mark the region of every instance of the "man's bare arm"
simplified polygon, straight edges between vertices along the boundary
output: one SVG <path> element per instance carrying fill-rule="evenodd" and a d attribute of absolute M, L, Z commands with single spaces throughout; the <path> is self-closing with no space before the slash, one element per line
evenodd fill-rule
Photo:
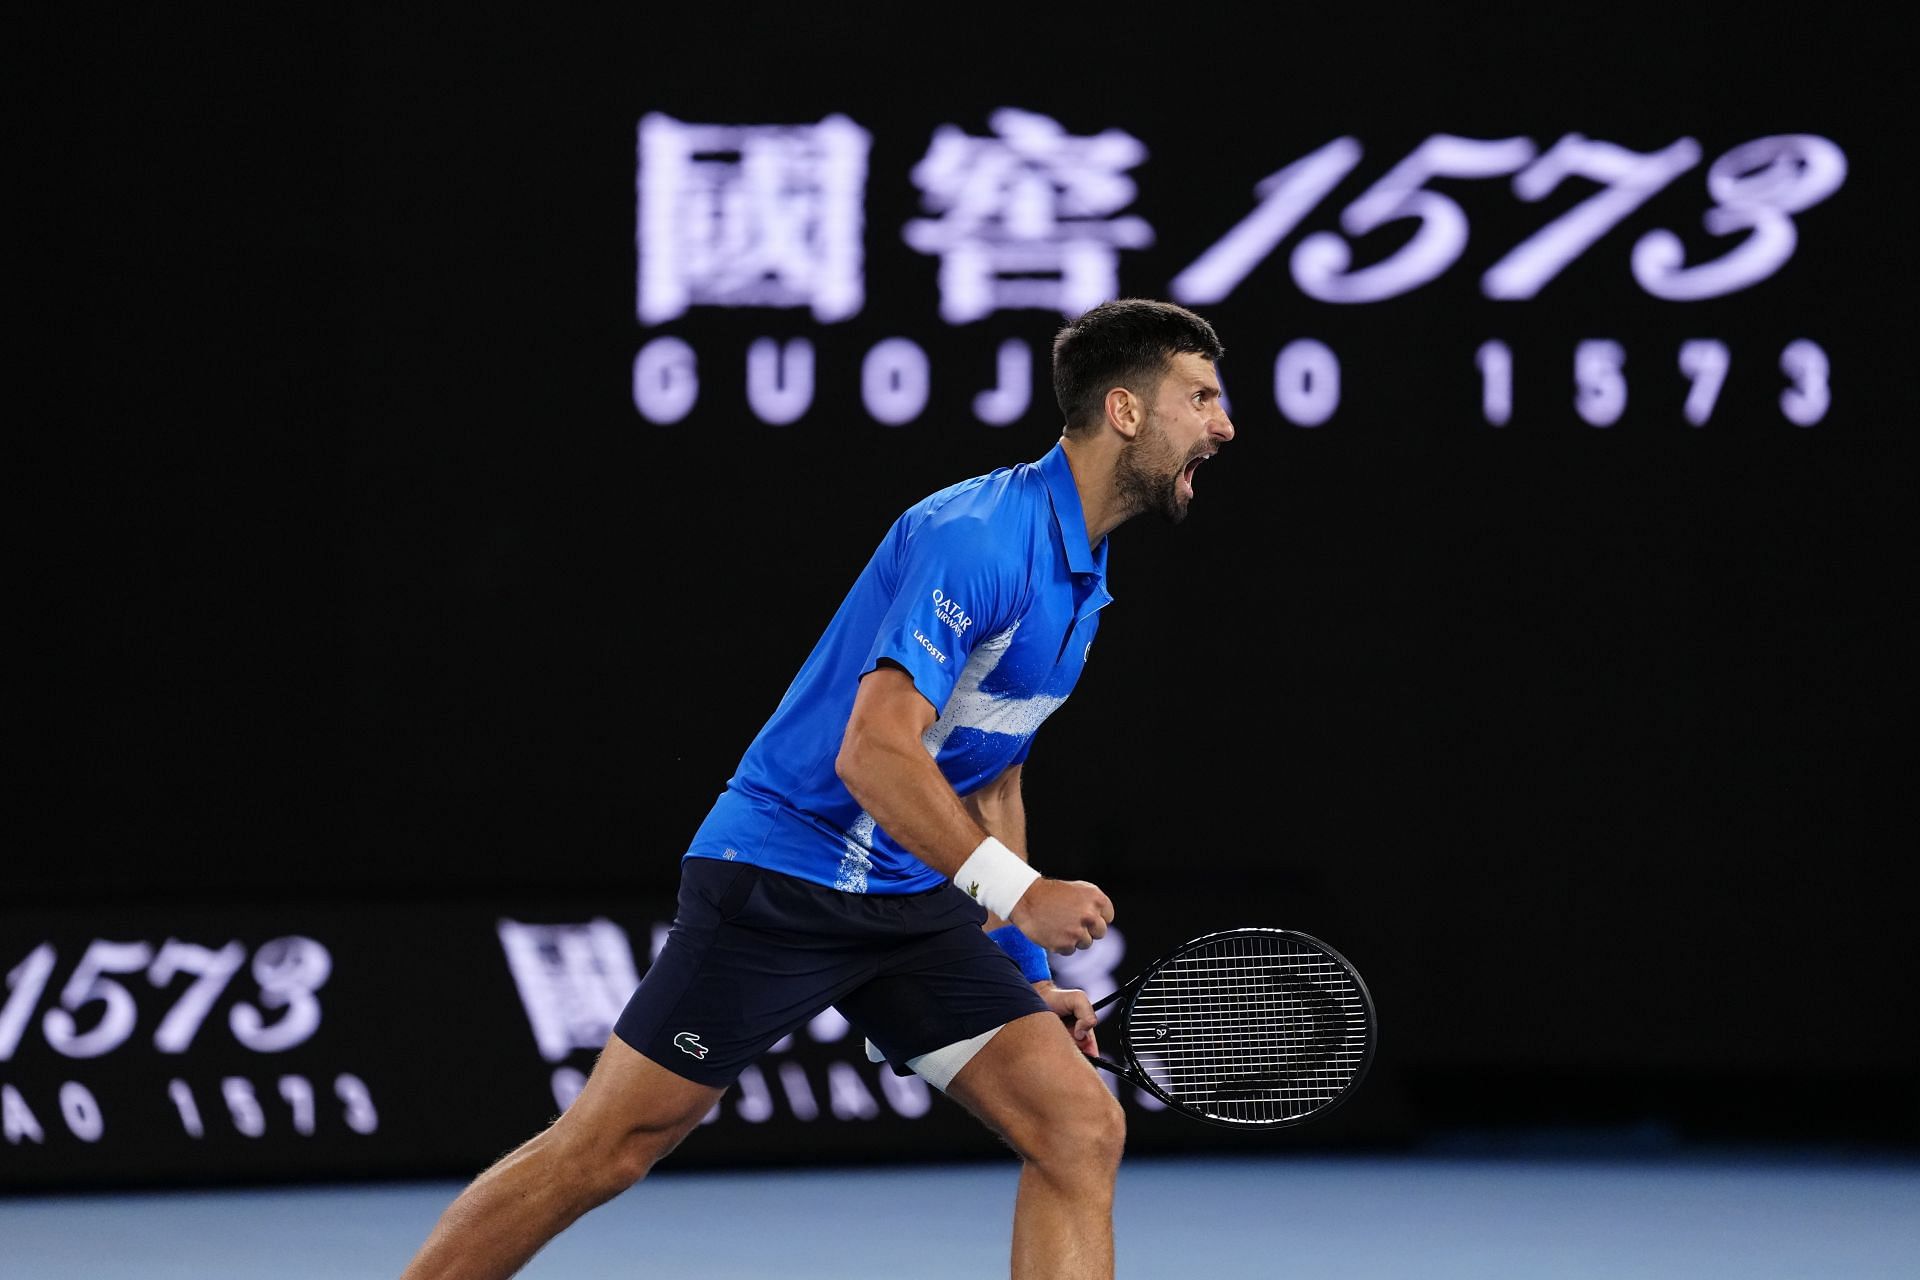
<path fill-rule="evenodd" d="M 937 716 L 903 669 L 884 664 L 863 677 L 835 765 L 838 776 L 867 813 L 897 841 L 942 874 L 952 878 L 991 834 L 980 819 L 994 817 L 984 808 L 971 812 L 940 772 L 922 738 Z M 1113 917 L 1112 904 L 1097 887 L 1082 881 L 1039 880 L 1029 886 L 1012 912 L 1012 922 L 1037 943 L 1063 953 L 1091 945 Z M 1024 846 L 1024 810 L 1020 842 Z"/>
<path fill-rule="evenodd" d="M 997 838 L 1023 859 L 1028 859 L 1029 853 L 1026 836 L 1026 819 L 1021 781 L 1021 765 L 1015 763 L 990 783 L 962 799 L 964 805 L 987 834 Z M 991 912 L 983 927 L 990 931 L 1008 923 Z"/>
<path fill-rule="evenodd" d="M 863 677 L 834 768 L 852 795 L 886 832 L 937 871 L 950 878 L 989 834 L 954 792 L 923 743 L 924 734 L 936 718 L 934 709 L 902 669 L 884 664 Z"/>

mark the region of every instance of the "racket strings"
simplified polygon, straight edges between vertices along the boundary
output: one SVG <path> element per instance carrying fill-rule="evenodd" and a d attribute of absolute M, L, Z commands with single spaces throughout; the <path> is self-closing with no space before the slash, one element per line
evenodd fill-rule
<path fill-rule="evenodd" d="M 1347 968 L 1324 953 L 1290 939 L 1256 934 L 1221 939 L 1179 956 L 1151 976 L 1134 999 L 1128 1018 L 1128 1044 L 1138 1065 L 1176 1101 L 1220 1121 L 1270 1125 L 1297 1119 L 1330 1103 L 1356 1080 L 1367 1058 L 1370 1014 L 1363 992 Z"/>

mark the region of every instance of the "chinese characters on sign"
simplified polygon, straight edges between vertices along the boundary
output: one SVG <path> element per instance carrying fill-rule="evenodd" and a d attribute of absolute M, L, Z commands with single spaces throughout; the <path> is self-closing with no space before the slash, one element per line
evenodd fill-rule
<path fill-rule="evenodd" d="M 498 924 L 499 938 L 542 1058 L 549 1062 L 561 1062 L 573 1049 L 600 1049 L 639 980 L 627 934 L 612 922 L 602 919 L 580 924 L 534 925 L 503 919 Z"/>
<path fill-rule="evenodd" d="M 682 315 L 689 305 L 810 308 L 816 320 L 831 322 L 857 315 L 864 301 L 863 245 L 866 166 L 871 135 L 843 116 L 831 116 L 807 126 L 746 126 L 692 125 L 652 113 L 640 122 L 638 153 L 638 313 L 643 323 L 656 324 Z"/>
<path fill-rule="evenodd" d="M 1194 307 L 1227 301 L 1269 260 L 1281 260 L 1302 298 L 1339 307 L 1387 302 L 1436 283 L 1461 263 L 1469 239 L 1468 212 L 1435 183 L 1503 181 L 1515 200 L 1536 205 L 1574 181 L 1592 190 L 1512 243 L 1478 278 L 1482 297 L 1507 302 L 1531 301 L 1704 158 L 1700 142 L 1687 135 L 1645 153 L 1571 132 L 1544 148 L 1526 135 L 1483 140 L 1438 133 L 1423 140 L 1337 210 L 1337 230 L 1309 224 L 1360 170 L 1367 151 L 1359 139 L 1341 136 L 1286 164 L 1256 185 L 1253 209 L 1213 234 L 1157 292 Z M 683 318 L 691 308 L 806 309 L 819 325 L 852 320 L 865 307 L 869 131 L 842 114 L 793 125 L 693 124 L 654 112 L 640 120 L 637 177 L 637 317 L 648 328 Z M 1122 294 L 1122 254 L 1156 246 L 1156 229 L 1131 209 L 1147 146 L 1116 126 L 1079 136 L 1044 114 L 1007 107 L 991 113 L 986 134 L 939 123 L 908 173 L 923 212 L 899 229 L 904 248 L 937 260 L 935 308 L 949 326 L 971 325 L 1004 312 L 1041 310 L 1069 317 Z M 1621 264 L 1647 297 L 1674 303 L 1721 297 L 1760 285 L 1786 266 L 1800 242 L 1797 216 L 1830 198 L 1847 180 L 1847 156 L 1832 140 L 1809 134 L 1779 134 L 1740 143 L 1708 163 L 1699 226 L 1724 249 L 1704 253 L 1664 225 L 1642 230 Z M 1830 404 L 1828 354 L 1810 337 L 1786 334 L 1759 373 L 1715 337 L 1690 337 L 1668 356 L 1689 387 L 1674 416 L 1704 427 L 1728 377 L 1772 377 L 1782 418 L 1802 428 L 1822 421 Z M 815 400 L 815 348 L 808 336 L 756 338 L 745 352 L 746 405 L 761 422 L 781 427 L 803 419 Z M 860 362 L 861 401 L 875 423 L 901 427 L 918 419 L 931 398 L 932 361 L 919 341 L 892 336 L 873 343 Z M 1301 335 L 1273 356 L 1273 405 L 1289 423 L 1316 428 L 1334 418 L 1342 401 L 1341 357 L 1323 341 Z M 632 391 L 636 410 L 657 425 L 681 421 L 699 400 L 698 353 L 682 336 L 660 333 L 635 355 Z M 1569 408 L 1590 427 L 1612 427 L 1625 410 L 1627 346 L 1602 332 L 1569 351 Z M 1031 406 L 1036 355 L 1025 340 L 1005 338 L 971 403 L 977 421 L 999 427 L 1021 420 Z M 1512 420 L 1515 352 L 1492 336 L 1469 353 L 1482 378 L 1482 418 L 1496 428 Z"/>
<path fill-rule="evenodd" d="M 1132 200 L 1136 189 L 1124 173 L 1147 157 L 1142 143 L 1115 128 L 1089 138 L 1071 137 L 1050 117 L 1005 108 L 992 116 L 993 138 L 973 137 L 945 124 L 936 131 L 930 149 L 911 173 L 928 209 L 939 216 L 908 223 L 904 238 L 912 248 L 940 257 L 941 314 L 949 323 L 964 323 L 1006 308 L 1040 308 L 1074 316 L 1118 294 L 1118 250 L 1151 245 L 1153 230 L 1140 217 L 1114 216 Z"/>

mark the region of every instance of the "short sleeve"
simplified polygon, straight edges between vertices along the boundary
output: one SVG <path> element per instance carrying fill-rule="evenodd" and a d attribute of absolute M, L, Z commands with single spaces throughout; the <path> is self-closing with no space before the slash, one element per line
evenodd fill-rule
<path fill-rule="evenodd" d="M 936 512 L 912 531 L 900 550 L 892 580 L 893 595 L 862 670 L 863 675 L 888 660 L 904 668 L 937 712 L 943 710 L 973 647 L 1013 626 L 1027 594 L 1028 558 L 1018 541 L 999 536 L 991 523 L 976 514 Z"/>

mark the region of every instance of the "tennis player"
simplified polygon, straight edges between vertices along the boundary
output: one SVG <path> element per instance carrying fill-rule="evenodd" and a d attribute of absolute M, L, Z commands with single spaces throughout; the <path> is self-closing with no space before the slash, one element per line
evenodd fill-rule
<path fill-rule="evenodd" d="M 1084 949 L 1105 934 L 1115 907 L 1094 883 L 1044 877 L 1027 859 L 1021 772 L 1037 728 L 1075 687 L 1106 604 L 1107 534 L 1143 511 L 1181 521 L 1194 495 L 1194 471 L 1233 436 L 1215 366 L 1224 352 L 1209 322 L 1172 303 L 1128 298 L 1099 305 L 1059 329 L 1052 370 L 1065 431 L 1043 458 L 962 481 L 919 501 L 896 519 L 694 836 L 682 862 L 677 912 L 668 941 L 631 998 L 578 1098 L 553 1124 L 485 1171 L 447 1208 L 403 1279 L 509 1277 L 576 1218 L 633 1185 L 695 1128 L 746 1065 L 831 1004 L 890 1062 L 918 1073 L 997 1132 L 1023 1160 L 1012 1230 L 1012 1276 L 1046 1280 L 1113 1276 L 1111 1201 L 1125 1134 L 1121 1107 L 1079 1054 L 1095 1054 L 1094 1013 L 1085 993 L 1052 984 L 1046 955 Z"/>

